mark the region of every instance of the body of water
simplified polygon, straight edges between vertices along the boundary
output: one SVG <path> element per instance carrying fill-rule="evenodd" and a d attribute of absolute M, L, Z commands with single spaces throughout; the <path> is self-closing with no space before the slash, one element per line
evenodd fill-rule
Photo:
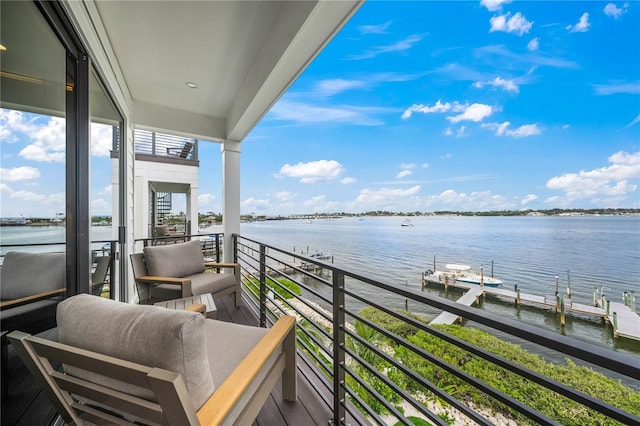
<path fill-rule="evenodd" d="M 387 282 L 421 291 L 421 273 L 432 268 L 435 256 L 437 269 L 443 270 L 446 263 L 468 264 L 478 270 L 482 265 L 486 274 L 490 275 L 492 263 L 495 278 L 502 279 L 504 288 L 513 289 L 516 284 L 522 292 L 541 295 L 554 295 L 557 275 L 560 289 L 565 295 L 568 279 L 571 283 L 573 301 L 592 305 L 594 288 L 604 292 L 608 299 L 622 303 L 622 293 L 634 291 L 637 296 L 636 306 L 640 307 L 640 216 L 523 217 L 411 217 L 411 226 L 402 226 L 404 217 L 374 217 L 331 219 L 274 221 L 243 223 L 241 230 L 242 235 L 291 251 L 330 254 L 337 265 L 366 273 Z M 584 315 L 567 317 L 566 326 L 562 330 L 558 315 L 551 311 L 532 307 L 516 308 L 513 303 L 487 298 L 479 308 L 621 351 L 640 356 L 640 343 L 624 339 L 614 339 L 610 328 L 603 326 L 601 319 Z M 450 289 L 447 293 L 442 286 L 431 285 L 423 291 L 453 299 L 460 298 L 462 291 Z M 434 316 L 439 311 L 410 304 L 408 309 Z M 389 305 L 389 299 L 381 300 L 373 289 L 367 296 L 378 303 Z"/>

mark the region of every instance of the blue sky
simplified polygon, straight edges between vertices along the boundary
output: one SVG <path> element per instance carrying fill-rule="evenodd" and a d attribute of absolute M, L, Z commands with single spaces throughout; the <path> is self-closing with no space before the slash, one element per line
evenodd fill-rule
<path fill-rule="evenodd" d="M 241 212 L 267 215 L 324 212 L 474 210 L 622 207 L 640 208 L 640 3 L 587 1 L 543 2 L 494 1 L 407 2 L 368 1 L 282 97 L 242 144 Z M 20 123 L 9 124 L 8 111 L 2 111 L 2 216 L 33 215 L 46 210 L 28 200 L 42 196 L 39 206 L 56 204 L 55 196 L 65 189 L 50 187 L 55 162 L 27 160 L 23 151 L 31 145 L 42 147 L 50 134 L 20 138 L 22 142 L 4 143 Z M 200 211 L 221 211 L 220 146 L 201 143 L 200 192 Z M 94 165 L 104 164 L 92 175 L 94 214 L 110 207 L 110 167 L 96 140 Z M 40 176 L 29 170 L 15 171 L 19 167 L 37 168 Z M 47 154 L 60 153 L 47 145 Z"/>

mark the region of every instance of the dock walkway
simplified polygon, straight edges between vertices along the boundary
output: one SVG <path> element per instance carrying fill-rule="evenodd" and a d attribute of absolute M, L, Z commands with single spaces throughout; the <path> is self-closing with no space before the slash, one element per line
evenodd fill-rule
<path fill-rule="evenodd" d="M 457 302 L 468 306 L 472 306 L 483 293 L 485 289 L 479 286 L 475 286 L 469 289 Z M 445 311 L 440 314 L 437 318 L 430 322 L 431 325 L 438 324 L 452 324 L 457 321 L 459 317 L 455 314 Z"/>
<path fill-rule="evenodd" d="M 606 306 L 594 306 L 572 302 L 572 299 L 564 299 L 564 311 L 568 313 L 579 313 L 603 318 L 613 326 L 614 336 L 640 340 L 640 315 L 632 311 L 630 307 L 622 303 L 613 302 L 609 301 L 609 311 L 605 310 Z M 525 293 L 494 287 L 483 286 L 453 281 L 447 283 L 424 276 L 424 283 L 433 283 L 468 290 L 457 302 L 469 306 L 476 302 L 481 295 L 489 294 L 518 304 L 527 303 L 554 309 L 559 313 L 561 310 L 555 295 L 544 296 Z M 460 318 L 451 312 L 443 312 L 429 324 L 453 324 Z M 602 301 L 598 300 L 598 304 L 602 305 Z M 614 311 L 618 317 L 614 319 Z"/>

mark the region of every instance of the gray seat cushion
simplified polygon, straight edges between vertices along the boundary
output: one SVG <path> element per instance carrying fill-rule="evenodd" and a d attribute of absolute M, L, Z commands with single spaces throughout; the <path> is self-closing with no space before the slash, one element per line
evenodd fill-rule
<path fill-rule="evenodd" d="M 215 320 L 205 320 L 207 347 L 207 354 L 214 384 L 220 386 L 229 375 L 258 342 L 268 331 L 268 329 L 248 326 Z"/>
<path fill-rule="evenodd" d="M 205 268 L 200 242 L 197 240 L 188 242 L 162 246 L 147 246 L 143 250 L 148 274 L 152 276 L 175 277 L 183 277 L 203 272 Z"/>
<path fill-rule="evenodd" d="M 65 253 L 33 253 L 12 251 L 7 253 L 0 271 L 0 296 L 1 300 L 17 299 L 65 287 L 65 272 L 66 266 Z"/>
<path fill-rule="evenodd" d="M 59 304 L 57 315 L 59 341 L 66 344 L 148 366 L 161 368 L 180 374 L 184 380 L 195 410 L 199 409 L 214 391 L 214 383 L 211 376 L 207 354 L 207 341 L 204 316 L 191 312 L 165 309 L 153 306 L 132 305 L 86 294 L 81 294 L 67 299 Z M 68 374 L 76 375 L 100 384 L 151 400 L 153 395 L 141 388 L 76 369 L 67 369 Z"/>
<path fill-rule="evenodd" d="M 182 278 L 187 278 L 191 280 L 192 295 L 198 295 L 210 293 L 215 293 L 228 288 L 234 287 L 236 283 L 236 277 L 232 274 L 204 273 L 189 275 Z"/>

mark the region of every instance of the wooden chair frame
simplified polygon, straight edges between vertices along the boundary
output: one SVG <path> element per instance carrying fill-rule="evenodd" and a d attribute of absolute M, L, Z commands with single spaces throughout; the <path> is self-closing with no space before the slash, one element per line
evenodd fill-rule
<path fill-rule="evenodd" d="M 140 299 L 140 303 L 145 304 L 153 301 L 149 299 L 143 299 L 140 293 L 140 285 L 145 286 L 150 286 L 156 284 L 171 284 L 181 286 L 181 297 L 186 297 L 193 296 L 191 286 L 191 280 L 183 278 L 156 276 L 147 275 L 147 271 L 143 253 L 133 253 L 131 257 L 135 281 L 137 286 Z M 234 298 L 236 307 L 242 305 L 241 286 L 241 275 L 239 263 L 227 263 L 205 262 L 205 268 L 233 268 L 236 283 L 234 287 L 228 288 L 212 294 L 215 300 L 235 292 Z"/>
<path fill-rule="evenodd" d="M 182 377 L 177 373 L 134 363 L 15 331 L 7 336 L 37 381 L 65 421 L 83 426 L 86 421 L 97 424 L 133 425 L 132 420 L 164 425 L 213 425 L 252 424 L 278 380 L 282 377 L 282 392 L 285 400 L 297 401 L 297 387 L 295 318 L 291 316 L 282 316 L 214 392 L 199 410 L 194 409 Z M 79 368 L 150 390 L 156 402 L 145 400 L 56 370 L 51 366 L 54 361 Z"/>

